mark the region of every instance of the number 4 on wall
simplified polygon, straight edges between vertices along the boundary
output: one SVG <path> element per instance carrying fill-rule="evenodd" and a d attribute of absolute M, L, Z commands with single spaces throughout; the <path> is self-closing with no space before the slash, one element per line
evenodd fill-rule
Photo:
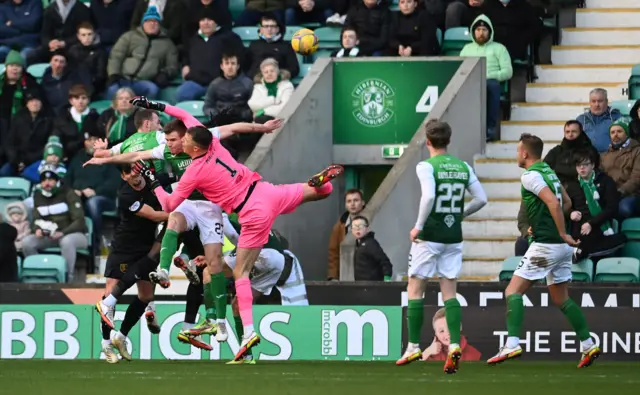
<path fill-rule="evenodd" d="M 439 95 L 439 91 L 438 86 L 428 86 L 420 98 L 415 108 L 416 113 L 429 113 L 438 100 Z"/>

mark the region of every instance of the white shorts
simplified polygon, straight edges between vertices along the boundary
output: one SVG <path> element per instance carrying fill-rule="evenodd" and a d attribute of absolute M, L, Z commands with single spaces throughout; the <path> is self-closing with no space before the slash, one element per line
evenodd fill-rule
<path fill-rule="evenodd" d="M 290 276 L 288 278 L 284 284 L 278 288 L 281 294 L 281 299 L 282 305 L 309 305 L 302 269 L 298 259 L 291 251 L 285 249 L 284 253 L 292 258 L 293 258 L 293 264 Z"/>
<path fill-rule="evenodd" d="M 204 200 L 185 200 L 177 207 L 175 211 L 182 214 L 185 218 L 187 223 L 187 230 L 192 230 L 198 227 L 201 241 L 203 245 L 212 244 L 222 244 L 224 240 L 223 231 L 222 211 L 220 207 L 210 201 Z"/>
<path fill-rule="evenodd" d="M 271 291 L 278 281 L 284 268 L 284 255 L 274 249 L 262 249 L 254 265 L 252 270 L 251 287 L 264 295 L 270 295 Z M 236 265 L 236 256 L 235 252 L 224 257 L 225 262 L 232 270 Z"/>
<path fill-rule="evenodd" d="M 571 269 L 572 263 L 573 248 L 567 244 L 549 244 L 533 242 L 529 247 L 515 271 L 513 275 L 532 281 L 536 281 L 546 277 L 547 285 L 550 285 L 570 281 L 572 277 Z"/>
<path fill-rule="evenodd" d="M 420 279 L 433 278 L 437 274 L 439 278 L 456 279 L 461 271 L 463 251 L 463 243 L 447 244 L 425 241 L 412 244 L 409 256 L 408 273 L 408 277 L 415 277 Z"/>

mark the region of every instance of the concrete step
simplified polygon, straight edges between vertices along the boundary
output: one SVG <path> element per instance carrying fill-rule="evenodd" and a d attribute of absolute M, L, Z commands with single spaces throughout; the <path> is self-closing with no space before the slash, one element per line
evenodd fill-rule
<path fill-rule="evenodd" d="M 480 181 L 489 199 L 520 199 L 521 195 L 520 189 L 521 185 L 519 178 L 509 179 L 481 178 Z"/>
<path fill-rule="evenodd" d="M 638 7 L 638 0 L 586 0 L 586 8 L 631 8 Z"/>
<path fill-rule="evenodd" d="M 640 63 L 640 45 L 626 45 L 604 46 L 588 45 L 568 46 L 563 45 L 552 47 L 552 62 L 554 65 L 583 64 L 587 65 L 596 64 L 636 64 Z M 640 24 L 640 12 L 637 15 Z"/>
<path fill-rule="evenodd" d="M 594 64 L 590 65 L 572 64 L 567 65 L 540 65 L 536 66 L 536 74 L 538 78 L 535 82 L 542 83 L 602 83 L 618 81 L 628 81 L 631 73 L 632 64 L 622 65 L 610 65 Z"/>
<path fill-rule="evenodd" d="M 498 277 L 502 267 L 503 258 L 477 258 L 472 257 L 468 258 L 463 258 L 463 263 L 459 278 L 460 281 L 498 281 Z"/>
<path fill-rule="evenodd" d="M 496 218 L 500 219 L 509 218 L 517 218 L 520 205 L 520 199 L 497 199 L 489 198 L 488 203 L 480 210 L 469 217 L 473 219 L 491 219 Z M 510 179 L 519 178 L 519 177 L 510 177 Z"/>
<path fill-rule="evenodd" d="M 488 158 L 498 158 L 513 159 L 516 157 L 516 153 L 518 141 L 509 141 L 501 140 L 503 141 L 488 143 L 486 146 L 485 156 Z M 560 143 L 560 141 L 545 141 L 543 153 L 543 157 L 554 147 Z"/>
<path fill-rule="evenodd" d="M 565 121 L 503 121 L 501 124 L 501 140 L 506 141 L 519 141 L 520 137 L 522 133 L 528 133 L 533 134 L 539 137 L 544 141 L 560 141 L 563 137 L 563 129 Z M 515 153 L 513 157 L 515 161 Z"/>
<path fill-rule="evenodd" d="M 590 91 L 597 87 L 607 89 L 609 101 L 628 99 L 628 95 L 623 90 L 627 90 L 628 86 L 627 82 L 615 82 L 613 83 L 599 83 L 595 84 L 591 83 L 578 84 L 574 83 L 553 83 L 549 84 L 535 83 L 527 84 L 526 91 L 526 101 L 532 103 L 565 102 L 581 102 L 588 100 Z"/>
<path fill-rule="evenodd" d="M 495 239 L 489 238 L 484 239 L 476 238 L 469 238 L 465 237 L 463 247 L 463 256 L 467 257 L 484 258 L 502 258 L 514 255 L 514 248 L 516 237 Z"/>
<path fill-rule="evenodd" d="M 514 238 L 520 235 L 517 226 L 517 219 L 513 219 L 487 220 L 472 220 L 468 219 L 462 222 L 463 233 L 464 237 L 475 238 Z"/>
<path fill-rule="evenodd" d="M 636 1 L 635 8 L 580 8 L 576 10 L 576 27 L 594 28 L 595 27 L 640 27 L 640 9 Z"/>
<path fill-rule="evenodd" d="M 640 28 L 630 27 L 605 27 L 601 28 L 563 28 L 561 34 L 561 44 L 570 46 L 581 45 L 609 46 L 610 45 L 638 45 L 640 42 Z"/>
<path fill-rule="evenodd" d="M 512 159 L 484 158 L 475 160 L 474 169 L 479 178 L 511 179 L 520 178 L 523 170 L 518 167 L 515 157 Z"/>
<path fill-rule="evenodd" d="M 532 103 L 522 102 L 520 103 L 512 103 L 511 110 L 511 121 L 529 121 L 533 120 L 542 121 L 557 121 L 573 119 L 590 107 L 587 102 L 583 103 L 579 102 L 575 103 Z"/>

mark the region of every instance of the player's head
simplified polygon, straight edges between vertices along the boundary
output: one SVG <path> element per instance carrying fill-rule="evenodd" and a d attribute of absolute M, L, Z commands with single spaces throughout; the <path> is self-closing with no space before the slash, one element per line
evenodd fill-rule
<path fill-rule="evenodd" d="M 181 120 L 173 120 L 166 124 L 163 129 L 165 136 L 166 143 L 169 148 L 170 152 L 175 155 L 182 153 L 183 151 L 182 139 L 183 139 L 186 133 L 187 128 Z"/>
<path fill-rule="evenodd" d="M 365 205 L 365 202 L 363 198 L 363 194 L 361 190 L 354 188 L 345 191 L 345 205 L 346 209 L 350 215 L 355 215 L 360 213 L 363 209 Z"/>
<path fill-rule="evenodd" d="M 366 235 L 369 231 L 369 222 L 367 218 L 360 215 L 358 215 L 353 218 L 351 223 L 352 233 L 356 239 L 360 239 Z"/>
<path fill-rule="evenodd" d="M 192 159 L 200 156 L 207 152 L 213 140 L 213 136 L 209 130 L 202 126 L 196 126 L 188 129 L 182 140 L 183 149 Z"/>
<path fill-rule="evenodd" d="M 427 147 L 430 147 L 434 149 L 446 149 L 450 142 L 452 133 L 451 127 L 448 123 L 440 121 L 436 119 L 431 119 L 426 123 L 425 127 L 426 141 Z"/>
<path fill-rule="evenodd" d="M 589 150 L 588 149 L 575 151 L 572 158 L 576 168 L 576 170 L 579 176 L 584 179 L 589 179 L 592 175 L 595 169 L 599 167 L 600 162 L 600 158 L 598 154 L 593 149 Z"/>
<path fill-rule="evenodd" d="M 436 338 L 436 340 L 445 346 L 450 346 L 450 334 L 446 320 L 445 308 L 440 308 L 442 309 L 437 310 L 433 317 L 432 322 L 433 327 Z M 462 323 L 461 328 L 462 330 Z"/>
<path fill-rule="evenodd" d="M 148 109 L 140 109 L 135 112 L 134 119 L 134 124 L 138 131 L 143 132 L 150 132 L 160 130 L 161 126 L 159 118 L 156 111 Z"/>
<path fill-rule="evenodd" d="M 127 163 L 128 164 L 119 164 L 117 165 L 121 175 L 121 178 L 131 186 L 134 188 L 141 188 L 144 184 L 144 179 L 141 175 L 136 173 L 132 171 L 132 165 Z"/>
<path fill-rule="evenodd" d="M 527 169 L 526 168 L 533 163 L 538 161 L 541 159 L 544 146 L 543 141 L 538 137 L 534 135 L 526 133 L 523 133 L 520 138 L 517 148 L 517 160 L 519 167 Z"/>

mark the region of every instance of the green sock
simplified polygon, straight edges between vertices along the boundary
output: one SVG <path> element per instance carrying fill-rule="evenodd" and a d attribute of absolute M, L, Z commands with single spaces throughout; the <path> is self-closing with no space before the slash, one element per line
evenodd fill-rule
<path fill-rule="evenodd" d="M 408 339 L 409 343 L 420 344 L 421 330 L 424 318 L 424 301 L 421 297 L 421 299 L 414 299 L 408 301 L 407 315 L 408 327 Z"/>
<path fill-rule="evenodd" d="M 461 317 L 462 315 L 461 306 L 456 297 L 444 301 L 445 312 L 447 325 L 450 333 L 450 343 L 460 345 L 461 337 Z"/>
<path fill-rule="evenodd" d="M 212 283 L 207 283 L 209 284 L 204 284 L 204 301 L 206 312 L 206 318 L 209 320 L 216 320 L 216 312 L 214 295 L 212 291 Z"/>
<path fill-rule="evenodd" d="M 238 341 L 241 342 L 244 334 L 244 330 L 242 320 L 240 316 L 234 316 L 235 327 L 235 331 L 238 338 Z M 252 355 L 251 348 L 247 353 L 247 355 Z"/>
<path fill-rule="evenodd" d="M 513 294 L 507 297 L 507 324 L 508 336 L 516 337 L 520 337 L 524 316 L 524 307 L 522 299 L 522 295 L 518 294 Z"/>
<path fill-rule="evenodd" d="M 226 317 L 227 297 L 226 290 L 226 279 L 223 272 L 211 275 L 211 281 L 214 299 L 215 301 L 215 306 L 217 313 L 217 320 L 224 320 Z"/>
<path fill-rule="evenodd" d="M 572 299 L 568 299 L 560 308 L 562 312 L 567 318 L 573 328 L 581 341 L 587 340 L 591 338 L 590 332 L 583 314 L 582 310 Z"/>
<path fill-rule="evenodd" d="M 169 271 L 171 265 L 172 259 L 177 250 L 178 246 L 178 238 L 179 234 L 174 230 L 168 229 L 163 237 L 161 245 L 160 258 L 160 268 Z"/>

